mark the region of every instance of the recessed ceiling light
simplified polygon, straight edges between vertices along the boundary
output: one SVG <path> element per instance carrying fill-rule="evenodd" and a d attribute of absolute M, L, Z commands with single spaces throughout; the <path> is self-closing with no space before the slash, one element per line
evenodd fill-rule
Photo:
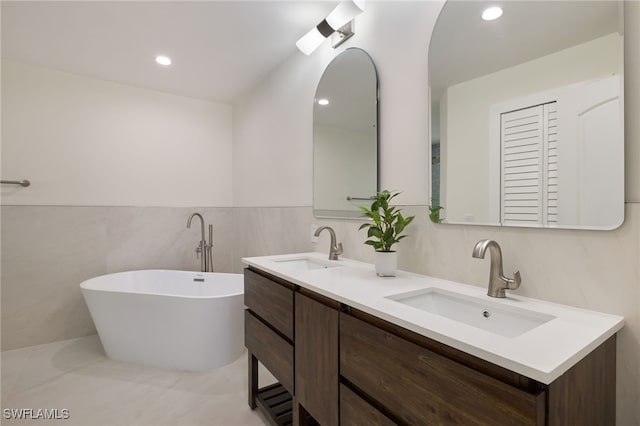
<path fill-rule="evenodd" d="M 171 65 L 171 60 L 169 57 L 161 55 L 157 56 L 156 56 L 155 60 L 158 64 L 166 66 Z"/>
<path fill-rule="evenodd" d="M 492 7 L 485 9 L 482 14 L 482 19 L 488 21 L 494 20 L 500 17 L 503 13 L 502 9 L 499 7 Z"/>
<path fill-rule="evenodd" d="M 318 99 L 317 103 L 322 106 L 325 106 L 329 104 L 329 101 L 330 100 L 322 98 L 324 99 Z"/>

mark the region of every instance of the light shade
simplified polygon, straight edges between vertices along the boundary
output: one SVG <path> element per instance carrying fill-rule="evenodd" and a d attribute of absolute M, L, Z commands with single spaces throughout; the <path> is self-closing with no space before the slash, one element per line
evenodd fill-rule
<path fill-rule="evenodd" d="M 349 0 L 340 3 L 321 23 L 296 42 L 297 48 L 307 55 L 311 54 L 325 39 L 334 32 L 342 27 L 352 20 L 357 15 L 364 11 L 365 0 Z"/>
<path fill-rule="evenodd" d="M 314 28 L 296 42 L 296 45 L 300 51 L 309 56 L 326 38 L 320 33 L 318 29 L 314 27 Z"/>
<path fill-rule="evenodd" d="M 327 23 L 335 30 L 337 30 L 346 24 L 358 15 L 364 11 L 364 0 L 357 1 L 349 0 L 350 1 L 341 2 L 326 18 Z"/>

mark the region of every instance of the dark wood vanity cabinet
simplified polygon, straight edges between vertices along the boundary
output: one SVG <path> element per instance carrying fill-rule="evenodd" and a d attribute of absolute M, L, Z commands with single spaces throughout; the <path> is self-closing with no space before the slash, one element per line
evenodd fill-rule
<path fill-rule="evenodd" d="M 264 273 L 248 269 L 245 273 L 245 301 L 246 307 L 245 342 L 249 352 L 249 404 L 264 409 L 273 425 L 371 426 L 410 425 L 529 425 L 552 426 L 581 425 L 615 425 L 615 370 L 616 342 L 615 334 L 548 386 L 541 383 L 315 293 Z M 258 389 L 257 368 L 258 359 L 279 380 L 279 384 Z"/>

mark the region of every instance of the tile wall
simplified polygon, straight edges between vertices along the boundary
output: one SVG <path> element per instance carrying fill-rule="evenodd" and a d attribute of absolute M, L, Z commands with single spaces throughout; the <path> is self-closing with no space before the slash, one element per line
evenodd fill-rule
<path fill-rule="evenodd" d="M 95 329 L 81 295 L 79 284 L 85 279 L 109 273 L 140 269 L 166 269 L 199 270 L 200 264 L 194 252 L 200 238 L 200 222 L 194 222 L 191 229 L 186 229 L 186 220 L 193 211 L 201 212 L 207 224 L 214 224 L 214 269 L 223 272 L 233 270 L 233 214 L 231 208 L 98 207 L 40 206 L 2 206 L 0 211 L 2 229 L 0 278 L 2 283 L 1 304 L 2 350 L 6 350 L 56 341 L 95 333 Z"/>

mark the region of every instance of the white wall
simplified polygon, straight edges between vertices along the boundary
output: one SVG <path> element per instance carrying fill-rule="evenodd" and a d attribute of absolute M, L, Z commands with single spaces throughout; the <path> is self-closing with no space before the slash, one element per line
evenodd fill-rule
<path fill-rule="evenodd" d="M 162 93 L 84 77 L 10 61 L 2 60 L 2 179 L 30 179 L 33 185 L 26 189 L 3 185 L 1 194 L 3 205 L 201 206 L 222 207 L 231 205 L 232 111 L 230 106 Z"/>
<path fill-rule="evenodd" d="M 499 222 L 499 218 L 490 217 L 489 194 L 490 186 L 489 163 L 489 118 L 490 108 L 494 104 L 614 73 L 621 74 L 623 65 L 621 61 L 623 46 L 620 36 L 614 33 L 531 61 L 449 87 L 447 93 L 446 114 L 440 113 L 447 117 L 446 140 L 441 137 L 441 145 L 447 145 L 447 175 L 441 177 L 447 184 L 447 199 L 442 201 L 448 221 L 464 222 L 467 214 L 473 214 L 477 223 Z M 522 81 L 528 82 L 523 86 Z"/>
<path fill-rule="evenodd" d="M 315 91 L 315 86 L 310 85 L 309 81 L 318 81 L 321 71 L 314 61 L 305 62 L 294 56 L 291 61 L 296 64 L 291 67 L 287 61 L 273 73 L 267 76 L 261 85 L 249 94 L 247 100 L 234 105 L 233 128 L 234 138 L 233 161 L 233 205 L 239 207 L 268 206 L 312 206 L 312 144 L 307 142 L 312 138 L 312 101 Z"/>

